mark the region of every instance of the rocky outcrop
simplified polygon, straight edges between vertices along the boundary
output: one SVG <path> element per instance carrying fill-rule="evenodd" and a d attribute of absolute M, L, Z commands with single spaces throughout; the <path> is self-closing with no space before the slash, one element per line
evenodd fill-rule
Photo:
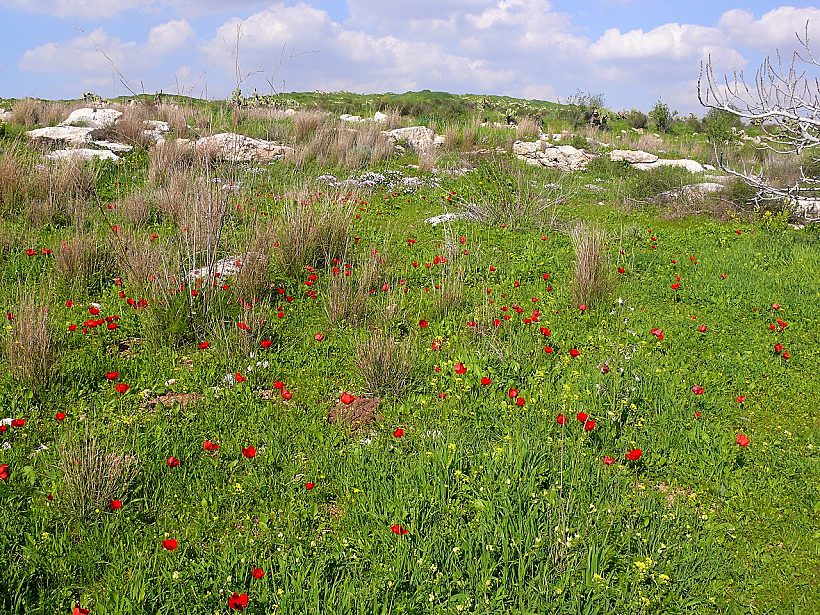
<path fill-rule="evenodd" d="M 60 123 L 60 126 L 78 126 L 96 129 L 104 129 L 114 124 L 123 114 L 115 109 L 105 108 L 96 109 L 88 108 L 82 108 L 72 111 L 64 121 Z"/>
<path fill-rule="evenodd" d="M 614 162 L 623 161 L 633 164 L 640 163 L 655 163 L 659 158 L 658 156 L 641 150 L 617 150 L 617 149 L 610 152 L 610 160 Z"/>
<path fill-rule="evenodd" d="M 661 202 L 673 201 L 682 199 L 701 200 L 710 194 L 722 191 L 726 187 L 722 184 L 714 182 L 704 182 L 706 183 L 693 184 L 687 185 L 660 193 L 653 198 Z"/>
<path fill-rule="evenodd" d="M 513 146 L 513 152 L 516 156 L 529 164 L 558 169 L 564 171 L 571 171 L 584 170 L 589 161 L 593 159 L 594 155 L 567 145 L 556 146 L 540 139 L 534 142 L 515 142 Z"/>
<path fill-rule="evenodd" d="M 145 120 L 146 129 L 143 131 L 146 136 L 150 138 L 156 143 L 162 142 L 165 140 L 165 136 L 170 132 L 170 127 L 167 122 L 155 120 Z"/>
<path fill-rule="evenodd" d="M 77 148 L 75 149 L 67 149 L 57 150 L 45 156 L 50 159 L 79 158 L 86 160 L 91 160 L 95 159 L 102 160 L 110 160 L 116 162 L 121 159 L 111 151 L 107 150 L 96 150 L 84 148 Z"/>
<path fill-rule="evenodd" d="M 91 142 L 93 133 L 96 129 L 89 127 L 55 126 L 31 130 L 26 133 L 29 138 L 34 141 L 51 144 L 85 145 Z"/>
<path fill-rule="evenodd" d="M 112 141 L 104 140 L 94 140 L 93 144 L 104 149 L 110 150 L 115 153 L 125 153 L 133 151 L 133 146 L 120 143 Z"/>
<path fill-rule="evenodd" d="M 268 162 L 292 156 L 296 153 L 294 148 L 282 145 L 272 141 L 257 139 L 234 133 L 222 133 L 200 139 L 191 145 L 198 151 L 206 153 L 220 159 L 235 162 Z"/>
<path fill-rule="evenodd" d="M 404 141 L 418 154 L 427 154 L 439 146 L 443 144 L 445 140 L 444 136 L 438 135 L 431 129 L 423 126 L 408 127 L 393 129 L 382 133 L 395 143 L 399 141 Z"/>
<path fill-rule="evenodd" d="M 696 161 L 687 159 L 679 159 L 675 160 L 667 159 L 659 159 L 651 163 L 637 163 L 632 165 L 634 169 L 645 170 L 649 170 L 665 166 L 682 167 L 693 173 L 701 173 L 705 171 L 705 167 Z"/>

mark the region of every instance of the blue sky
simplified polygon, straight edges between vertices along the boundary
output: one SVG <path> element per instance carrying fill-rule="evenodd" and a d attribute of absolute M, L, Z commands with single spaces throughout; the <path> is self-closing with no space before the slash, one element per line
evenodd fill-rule
<path fill-rule="evenodd" d="M 278 2 L 241 0 L 0 0 L 4 37 L 0 59 L 0 97 L 76 98 L 88 89 L 106 97 L 128 94 L 112 63 L 134 91 L 182 93 L 213 98 L 227 97 L 236 85 L 236 31 L 240 28 L 239 66 L 245 89 L 300 91 L 398 92 L 426 89 L 463 93 L 498 94 L 563 101 L 578 90 L 603 94 L 610 109 L 649 109 L 659 97 L 682 113 L 704 113 L 697 101 L 695 86 L 701 61 L 711 55 L 719 75 L 742 69 L 752 75 L 764 57 L 779 49 L 789 56 L 798 47 L 794 34 L 810 22 L 810 37 L 820 39 L 820 8 L 759 2 L 612 0 L 312 0 Z M 296 55 L 279 66 L 283 47 L 285 56 Z"/>

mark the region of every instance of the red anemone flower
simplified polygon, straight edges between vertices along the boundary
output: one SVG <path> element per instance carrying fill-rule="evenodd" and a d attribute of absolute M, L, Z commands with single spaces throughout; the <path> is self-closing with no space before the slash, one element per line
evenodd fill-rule
<path fill-rule="evenodd" d="M 398 535 L 404 535 L 408 533 L 408 530 L 404 528 L 400 525 L 399 524 L 395 524 L 390 527 L 392 532 Z"/>
<path fill-rule="evenodd" d="M 640 449 L 634 449 L 625 454 L 626 458 L 632 461 L 635 461 L 639 459 L 642 455 L 642 450 Z"/>
<path fill-rule="evenodd" d="M 248 595 L 243 593 L 241 595 L 234 592 L 232 596 L 228 598 L 228 605 L 231 609 L 236 610 L 243 610 L 247 607 L 248 603 Z"/>

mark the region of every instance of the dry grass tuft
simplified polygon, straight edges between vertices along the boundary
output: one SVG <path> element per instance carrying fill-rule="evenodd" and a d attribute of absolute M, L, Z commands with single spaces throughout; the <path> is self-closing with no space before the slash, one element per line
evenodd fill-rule
<path fill-rule="evenodd" d="M 516 138 L 520 140 L 526 138 L 537 138 L 541 133 L 542 128 L 540 122 L 528 117 L 520 121 L 516 127 L 515 131 L 516 135 Z"/>
<path fill-rule="evenodd" d="M 145 121 L 149 119 L 148 109 L 141 105 L 123 107 L 121 110 L 123 114 L 111 129 L 113 132 L 116 140 L 133 146 L 137 148 L 148 149 L 154 144 L 154 140 L 148 135 L 145 132 L 147 128 Z"/>
<path fill-rule="evenodd" d="M 606 299 L 611 292 L 612 284 L 608 268 L 605 246 L 605 238 L 602 230 L 585 222 L 580 222 L 571 231 L 571 237 L 575 251 L 576 258 L 573 276 L 573 299 L 578 304 L 594 305 Z"/>
<path fill-rule="evenodd" d="M 11 113 L 11 123 L 21 124 L 27 127 L 32 127 L 39 124 L 43 114 L 41 102 L 33 98 L 24 98 L 14 104 Z"/>
<path fill-rule="evenodd" d="M 124 497 L 128 489 L 136 478 L 139 471 L 139 460 L 132 454 L 115 452 L 109 440 L 90 435 L 87 423 L 83 436 L 75 440 L 68 431 L 56 447 L 58 455 L 58 468 L 64 478 L 64 484 L 58 500 L 61 511 L 72 519 L 80 521 L 96 518 L 100 519 L 99 511 L 107 510 L 112 500 Z"/>
<path fill-rule="evenodd" d="M 148 178 L 150 183 L 155 186 L 163 186 L 174 183 L 170 180 L 174 175 L 184 174 L 187 168 L 192 165 L 196 158 L 191 147 L 173 140 L 167 140 L 152 148 L 149 153 L 149 161 Z"/>
<path fill-rule="evenodd" d="M 413 377 L 413 367 L 411 343 L 409 339 L 397 340 L 394 336 L 379 332 L 373 334 L 366 340 L 357 344 L 355 349 L 356 365 L 365 383 L 366 393 L 373 395 L 400 397 L 411 384 Z"/>
<path fill-rule="evenodd" d="M 297 143 L 302 143 L 309 139 L 316 133 L 323 121 L 323 116 L 319 113 L 307 111 L 298 111 L 293 119 L 294 125 L 294 135 Z"/>
<path fill-rule="evenodd" d="M 74 237 L 62 242 L 60 248 L 53 251 L 55 269 L 65 282 L 76 288 L 88 288 L 94 285 L 101 286 L 105 278 L 110 278 L 113 274 L 116 263 L 114 254 L 94 235 L 77 232 Z"/>
<path fill-rule="evenodd" d="M 334 258 L 342 258 L 346 252 L 349 241 L 349 231 L 354 199 L 344 204 L 322 200 L 317 201 L 310 198 L 299 198 L 286 203 L 278 215 L 278 225 L 274 233 L 277 245 L 272 254 L 274 262 L 285 275 L 294 276 L 304 271 L 306 266 L 320 267 L 331 263 Z"/>
<path fill-rule="evenodd" d="M 49 321 L 49 305 L 45 299 L 37 298 L 28 290 L 24 290 L 6 335 L 6 353 L 11 370 L 15 377 L 31 389 L 37 397 L 47 388 L 57 368 L 57 349 L 51 325 Z"/>
<path fill-rule="evenodd" d="M 393 154 L 393 143 L 383 134 L 379 125 L 373 124 L 363 124 L 353 128 L 345 126 L 337 122 L 324 122 L 307 141 L 298 153 L 298 161 L 300 165 L 309 160 L 314 160 L 321 165 L 354 170 L 386 160 Z"/>
<path fill-rule="evenodd" d="M 330 276 L 325 302 L 325 308 L 331 324 L 335 326 L 359 324 L 365 320 L 369 303 L 370 290 L 375 289 L 383 269 L 383 264 L 379 257 L 371 257 L 355 268 L 353 274 L 347 276 L 342 272 Z"/>

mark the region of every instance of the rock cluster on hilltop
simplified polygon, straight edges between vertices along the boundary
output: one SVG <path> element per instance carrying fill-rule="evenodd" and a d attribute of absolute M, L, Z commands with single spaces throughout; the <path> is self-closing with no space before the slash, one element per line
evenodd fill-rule
<path fill-rule="evenodd" d="M 530 164 L 567 171 L 573 171 L 584 170 L 589 161 L 596 156 L 584 150 L 580 150 L 570 145 L 554 145 L 545 139 L 540 139 L 534 142 L 516 141 L 513 145 L 513 153 L 519 158 Z"/>
<path fill-rule="evenodd" d="M 656 155 L 640 150 L 613 150 L 610 153 L 610 161 L 625 161 L 632 165 L 632 167 L 641 170 L 648 170 L 665 166 L 670 166 L 683 167 L 693 173 L 700 173 L 706 171 L 705 167 L 696 161 L 688 159 L 661 159 Z"/>

